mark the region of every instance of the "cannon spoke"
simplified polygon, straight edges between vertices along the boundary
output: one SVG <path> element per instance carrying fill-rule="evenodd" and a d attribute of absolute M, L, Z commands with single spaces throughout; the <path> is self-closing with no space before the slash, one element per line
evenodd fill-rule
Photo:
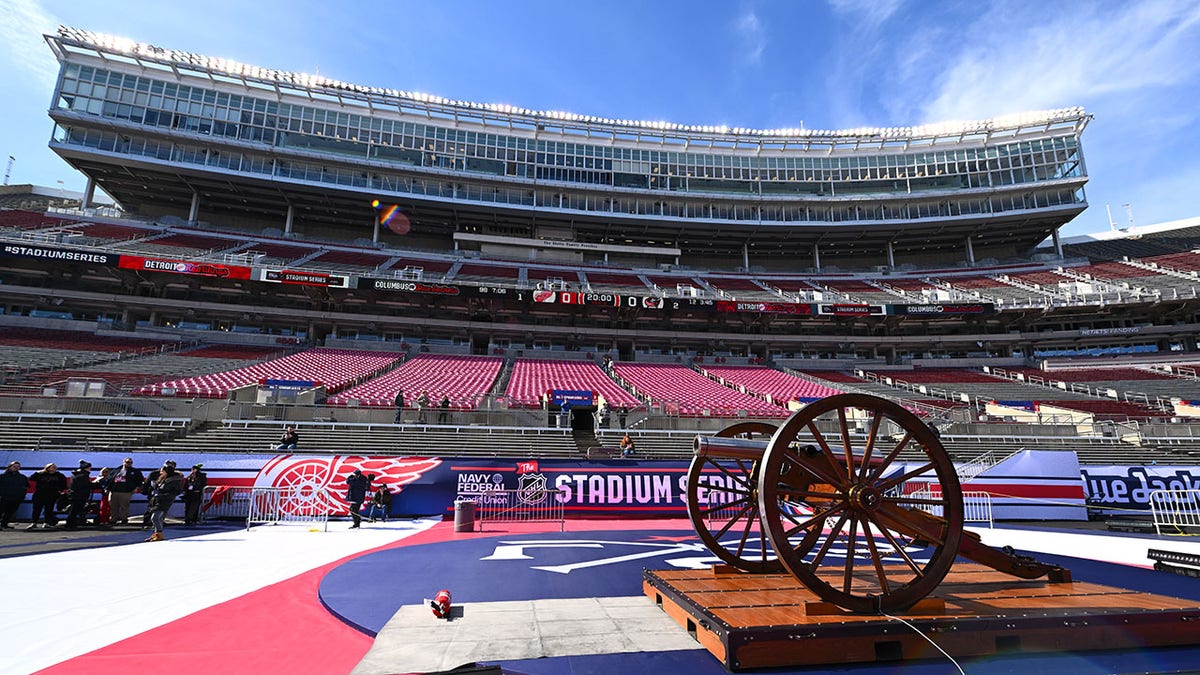
<path fill-rule="evenodd" d="M 847 535 L 847 552 L 845 556 L 843 587 L 843 592 L 850 593 L 853 581 L 853 573 L 856 555 L 856 548 L 858 529 L 858 520 L 857 516 L 851 516 L 849 532 Z"/>
<path fill-rule="evenodd" d="M 895 537 L 888 528 L 880 524 L 873 519 L 872 523 L 888 541 L 895 552 L 899 555 L 918 577 L 924 575 L 921 569 L 916 563 L 908 554 L 904 547 Z"/>
<path fill-rule="evenodd" d="M 831 515 L 841 512 L 845 509 L 845 503 L 839 503 L 819 513 L 816 513 L 805 521 L 801 522 L 797 520 L 790 514 L 784 513 L 784 517 L 789 521 L 795 525 L 786 531 L 789 539 L 800 531 L 808 529 L 820 524 Z"/>
<path fill-rule="evenodd" d="M 842 527 L 850 515 L 847 513 L 842 513 L 830 533 L 825 539 L 821 547 L 813 559 L 811 566 L 812 569 L 817 569 L 837 539 L 836 533 L 840 532 Z"/>
<path fill-rule="evenodd" d="M 748 470 L 741 460 L 737 460 L 740 475 L 731 471 L 725 466 L 709 458 L 705 458 L 706 464 L 717 469 L 721 473 L 727 477 L 745 487 L 747 493 L 753 489 L 752 483 L 749 477 L 752 475 L 752 469 Z"/>
<path fill-rule="evenodd" d="M 845 459 L 846 475 L 851 482 L 852 482 L 856 475 L 854 469 L 853 452 L 846 413 L 846 408 L 842 407 L 837 409 L 839 428 L 842 439 L 843 451 Z"/>
<path fill-rule="evenodd" d="M 840 489 L 846 489 L 847 485 L 845 478 L 834 473 L 829 473 L 829 469 L 836 472 L 839 464 L 829 447 L 824 438 L 815 427 L 809 427 L 829 464 L 828 469 L 817 462 L 811 460 L 807 457 L 800 455 L 796 449 L 790 447 L 782 450 L 788 460 L 812 473 L 822 481 Z"/>
<path fill-rule="evenodd" d="M 929 462 L 900 476 L 892 478 L 880 484 L 877 489 L 885 491 L 894 487 L 911 479 L 926 473 L 935 467 L 934 462 Z"/>
<path fill-rule="evenodd" d="M 717 538 L 721 536 L 740 518 L 751 509 L 752 505 L 747 497 L 731 502 L 720 505 L 702 512 L 707 516 L 718 511 L 734 507 L 742 503 L 742 505 L 738 513 L 730 518 L 728 523 L 720 530 L 716 534 Z"/>
<path fill-rule="evenodd" d="M 871 419 L 871 423 L 865 445 L 863 456 L 855 476 L 861 478 L 866 476 L 871 460 L 883 417 L 881 414 L 874 414 Z"/>
<path fill-rule="evenodd" d="M 875 483 L 886 469 L 888 468 L 912 439 L 912 432 L 908 431 L 901 439 L 892 450 L 874 469 L 868 478 L 865 482 L 871 484 Z"/>
<path fill-rule="evenodd" d="M 871 532 L 871 521 L 868 519 L 864 519 L 863 523 L 865 538 L 875 569 L 876 575 L 879 580 L 882 593 L 887 594 L 889 590 L 888 578 L 883 566 L 882 555 L 880 555 L 873 536 Z"/>

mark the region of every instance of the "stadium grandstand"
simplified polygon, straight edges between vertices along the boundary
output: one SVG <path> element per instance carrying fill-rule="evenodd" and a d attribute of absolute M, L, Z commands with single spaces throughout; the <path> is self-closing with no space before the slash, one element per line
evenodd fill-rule
<path fill-rule="evenodd" d="M 687 458 L 694 435 L 751 418 L 777 424 L 795 409 L 836 392 L 871 393 L 900 401 L 933 424 L 956 459 L 1036 447 L 1075 450 L 1084 464 L 1200 464 L 1199 298 L 1200 219 L 1085 239 L 1061 239 L 1058 231 L 1087 208 L 1082 136 L 1092 116 L 1071 107 L 966 123 L 842 130 L 728 128 L 613 119 L 463 101 L 262 68 L 66 27 L 45 38 L 60 66 L 50 110 L 50 148 L 88 179 L 79 199 L 43 200 L 45 190 L 7 191 L 0 219 L 0 437 L 13 447 L 136 447 L 149 451 L 207 453 L 268 449 L 284 421 L 299 425 L 309 452 L 578 457 L 635 434 L 643 460 Z M 449 400 L 450 418 L 393 411 L 400 390 L 411 410 L 419 393 Z M 555 391 L 584 392 L 568 429 L 554 424 Z M 100 191 L 116 205 L 97 206 Z"/>

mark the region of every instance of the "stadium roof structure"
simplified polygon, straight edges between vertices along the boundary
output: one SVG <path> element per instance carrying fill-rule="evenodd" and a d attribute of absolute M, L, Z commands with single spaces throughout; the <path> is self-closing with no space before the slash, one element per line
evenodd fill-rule
<path fill-rule="evenodd" d="M 61 26 L 46 39 L 62 66 L 50 115 L 56 123 L 51 148 L 134 214 L 279 226 L 290 232 L 319 227 L 380 239 L 372 201 L 398 204 L 422 246 L 538 248 L 538 241 L 567 240 L 592 253 L 641 253 L 648 259 L 700 261 L 718 266 L 821 267 L 823 262 L 853 267 L 916 261 L 1022 257 L 1086 208 L 1086 172 L 1080 137 L 1092 116 L 1075 107 L 982 120 L 910 127 L 839 130 L 755 129 L 616 119 L 448 99 L 422 93 L 351 84 L 320 76 L 272 70 Z"/>

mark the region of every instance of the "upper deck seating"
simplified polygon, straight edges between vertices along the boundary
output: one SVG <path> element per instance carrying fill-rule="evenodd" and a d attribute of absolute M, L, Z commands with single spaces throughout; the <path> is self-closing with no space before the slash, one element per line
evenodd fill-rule
<path fill-rule="evenodd" d="M 503 363 L 502 358 L 456 355 L 418 354 L 393 370 L 329 398 L 328 403 L 332 405 L 347 405 L 354 401 L 360 406 L 394 407 L 397 391 L 404 390 L 406 406 L 413 407 L 422 390 L 428 393 L 432 406 L 437 406 L 443 395 L 450 399 L 450 407 L 458 409 L 474 409 L 494 384 Z"/>
<path fill-rule="evenodd" d="M 577 287 L 581 285 L 578 272 L 574 270 L 558 269 L 536 268 L 531 267 L 526 269 L 526 276 L 527 282 L 531 285 L 536 285 L 549 279 L 558 279 L 572 288 Z"/>
<path fill-rule="evenodd" d="M 389 256 L 363 251 L 353 251 L 331 250 L 325 252 L 306 262 L 306 266 L 310 265 L 330 269 L 356 268 L 367 269 L 375 269 L 389 260 Z"/>
<path fill-rule="evenodd" d="M 402 357 L 397 353 L 318 348 L 314 348 L 261 363 L 233 370 L 166 381 L 136 389 L 132 393 L 136 395 L 167 395 L 179 397 L 225 398 L 231 389 L 269 379 L 309 381 L 324 384 L 327 393 L 334 393 L 354 382 L 378 372 Z"/>
<path fill-rule="evenodd" d="M 66 220 L 38 212 L 15 209 L 0 209 L 0 229 L 25 230 L 34 230 L 60 226 L 69 224 L 74 221 Z"/>
<path fill-rule="evenodd" d="M 910 370 L 890 370 L 874 372 L 879 378 L 889 378 L 914 383 L 944 383 L 948 384 L 959 383 L 996 383 L 1006 381 L 1001 378 L 980 371 L 954 368 L 918 368 Z"/>
<path fill-rule="evenodd" d="M 453 281 L 473 281 L 487 283 L 497 283 L 509 285 L 514 285 L 519 277 L 520 271 L 518 267 L 510 265 L 489 265 L 473 263 L 463 263 L 453 277 Z"/>
<path fill-rule="evenodd" d="M 1083 369 L 1057 369 L 1049 371 L 1032 368 L 1009 368 L 1008 371 L 1041 378 L 1047 381 L 1084 382 L 1104 382 L 1150 380 L 1161 380 L 1174 381 L 1178 379 L 1166 373 L 1152 370 L 1130 367 L 1098 367 Z"/>
<path fill-rule="evenodd" d="M 1158 276 L 1157 272 L 1118 262 L 1109 262 L 1107 263 L 1098 263 L 1072 268 L 1072 272 L 1097 279 L 1115 281 L 1126 279 L 1134 279 L 1142 277 Z"/>
<path fill-rule="evenodd" d="M 447 260 L 401 257 L 394 260 L 387 269 L 393 272 L 400 272 L 408 269 L 421 271 L 421 280 L 440 280 L 454 266 L 454 262 Z"/>
<path fill-rule="evenodd" d="M 1191 251 L 1172 254 L 1157 256 L 1142 259 L 1139 261 L 1148 264 L 1153 263 L 1166 268 L 1179 271 L 1200 271 L 1200 254 Z"/>
<path fill-rule="evenodd" d="M 592 391 L 603 397 L 610 407 L 636 408 L 642 403 L 609 377 L 599 366 L 590 361 L 523 359 L 517 359 L 514 363 L 511 376 L 505 392 L 513 404 L 532 408 L 541 407 L 542 395 L 551 390 L 573 390 Z"/>
<path fill-rule="evenodd" d="M 649 289 L 645 283 L 635 274 L 622 274 L 585 270 L 585 274 L 589 287 L 594 291 L 613 291 L 646 293 Z"/>
<path fill-rule="evenodd" d="M 80 233 L 84 239 L 96 243 L 114 243 L 132 240 L 158 233 L 151 229 L 117 224 L 101 223 L 82 223 L 72 226 L 72 230 Z"/>
<path fill-rule="evenodd" d="M 1168 414 L 1141 405 L 1118 401 L 1069 399 L 1071 400 L 1037 400 L 1038 412 L 1046 412 L 1044 407 L 1048 406 L 1089 413 L 1099 420 L 1124 421 L 1128 419 L 1155 419 L 1170 418 Z"/>
<path fill-rule="evenodd" d="M 310 246 L 283 244 L 272 242 L 259 241 L 254 243 L 242 253 L 261 253 L 268 258 L 284 262 L 301 259 L 315 253 L 318 249 Z"/>
<path fill-rule="evenodd" d="M 788 414 L 784 408 L 724 386 L 683 365 L 618 362 L 613 364 L 614 371 L 639 393 L 663 405 L 671 412 L 677 405 L 679 415 L 690 416 L 736 416 L 743 410 L 753 416 L 782 417 Z"/>
<path fill-rule="evenodd" d="M 774 402 L 785 404 L 791 400 L 806 402 L 841 393 L 840 390 L 806 380 L 774 369 L 757 366 L 701 366 L 702 371 L 732 384 L 739 385 L 754 393 L 769 395 Z"/>
<path fill-rule="evenodd" d="M 1034 271 L 1010 275 L 1010 278 L 1019 282 L 1039 287 L 1045 287 L 1051 290 L 1057 290 L 1059 285 L 1065 283 L 1070 283 L 1074 280 L 1052 271 Z"/>

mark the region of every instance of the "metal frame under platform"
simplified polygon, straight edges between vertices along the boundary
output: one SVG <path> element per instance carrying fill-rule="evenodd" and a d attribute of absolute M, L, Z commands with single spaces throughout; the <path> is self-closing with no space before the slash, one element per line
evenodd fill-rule
<path fill-rule="evenodd" d="M 978 564 L 956 564 L 934 594 L 900 615 L 909 625 L 889 616 L 854 614 L 823 601 L 791 574 L 746 574 L 720 566 L 709 570 L 643 571 L 643 592 L 730 670 L 753 668 L 943 658 L 930 641 L 952 656 L 965 657 L 1014 652 L 1077 651 L 1200 644 L 1200 606 L 1194 601 L 1087 583 L 1019 579 Z"/>

